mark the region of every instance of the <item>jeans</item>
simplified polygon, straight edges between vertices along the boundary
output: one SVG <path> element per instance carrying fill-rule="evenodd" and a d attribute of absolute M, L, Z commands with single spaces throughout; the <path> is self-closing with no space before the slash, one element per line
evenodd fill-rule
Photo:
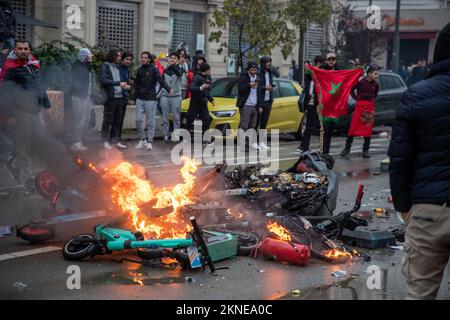
<path fill-rule="evenodd" d="M 240 115 L 240 120 L 239 129 L 243 129 L 242 130 L 240 135 L 238 131 L 238 143 L 242 148 L 245 147 L 245 136 L 243 135 L 247 130 L 251 129 L 255 129 L 255 128 L 257 124 L 258 115 L 258 111 L 256 106 L 245 106 L 239 109 Z M 252 136 L 249 136 L 249 145 L 252 145 L 254 142 Z"/>
<path fill-rule="evenodd" d="M 266 129 L 269 121 L 273 102 L 269 101 L 264 101 L 262 105 L 262 109 L 263 109 L 262 113 L 258 113 L 258 129 Z"/>
<path fill-rule="evenodd" d="M 73 125 L 72 142 L 74 143 L 81 142 L 84 134 L 85 134 L 88 127 L 92 110 L 93 109 L 90 97 L 82 98 L 75 96 L 71 96 L 72 108 Z"/>
<path fill-rule="evenodd" d="M 321 140 L 322 150 L 322 154 L 326 155 L 329 154 L 331 145 L 331 141 L 333 133 L 335 127 L 335 123 L 333 122 L 326 122 L 324 123 L 323 124 L 323 135 L 321 132 L 321 136 L 322 142 Z"/>
<path fill-rule="evenodd" d="M 208 105 L 207 106 L 207 101 L 195 101 L 191 99 L 190 105 L 187 114 L 187 129 L 193 132 L 194 128 L 194 123 L 196 116 L 197 118 L 198 115 L 202 122 L 202 133 L 204 134 L 210 127 L 211 122 L 212 120 L 209 114 Z"/>
<path fill-rule="evenodd" d="M 163 122 L 163 133 L 166 137 L 169 133 L 169 122 L 170 114 L 173 113 L 173 132 L 176 132 L 176 130 L 180 129 L 181 105 L 182 101 L 181 96 L 174 97 L 170 97 L 162 96 L 160 102 L 162 110 Z M 171 138 L 174 140 L 174 137 Z M 177 140 L 176 138 L 175 136 L 175 140 Z"/>
<path fill-rule="evenodd" d="M 124 121 L 128 104 L 129 97 L 125 97 L 127 98 L 124 98 L 122 110 L 122 115 L 120 125 L 119 139 L 122 140 L 122 134 Z"/>
<path fill-rule="evenodd" d="M 306 127 L 302 137 L 300 147 L 302 151 L 306 151 L 310 149 L 310 142 L 313 130 L 317 127 L 319 120 L 318 118 L 317 107 L 316 105 L 307 105 L 306 108 L 306 112 L 304 116 L 306 117 Z"/>
<path fill-rule="evenodd" d="M 153 143 L 155 132 L 155 121 L 157 106 L 157 101 L 151 100 L 143 100 L 137 99 L 136 104 L 136 124 L 138 135 L 141 140 L 146 140 L 143 124 L 145 115 L 146 115 L 146 126 L 148 131 L 147 134 L 147 140 L 149 143 Z"/>

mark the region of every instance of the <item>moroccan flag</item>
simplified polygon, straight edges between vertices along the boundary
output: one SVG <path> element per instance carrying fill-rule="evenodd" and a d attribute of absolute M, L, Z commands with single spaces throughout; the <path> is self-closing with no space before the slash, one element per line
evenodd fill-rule
<path fill-rule="evenodd" d="M 339 117 L 346 115 L 348 107 L 347 107 L 349 95 L 351 90 L 363 74 L 363 70 L 359 68 L 347 70 L 327 70 L 321 69 L 308 65 L 307 67 L 311 72 L 318 98 L 318 109 L 322 122 L 337 121 Z"/>

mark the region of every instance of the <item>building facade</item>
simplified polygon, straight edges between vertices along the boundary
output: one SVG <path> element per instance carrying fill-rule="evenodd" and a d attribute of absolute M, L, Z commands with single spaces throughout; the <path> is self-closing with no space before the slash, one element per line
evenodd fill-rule
<path fill-rule="evenodd" d="M 158 55 L 169 52 L 182 45 L 186 46 L 192 55 L 198 48 L 204 51 L 207 58 L 212 67 L 214 77 L 228 76 L 230 59 L 226 50 L 219 56 L 217 52 L 218 44 L 208 42 L 208 37 L 212 30 L 208 23 L 214 11 L 222 4 L 224 0 L 74 0 L 13 0 L 14 7 L 21 12 L 56 25 L 59 29 L 47 29 L 49 28 L 19 26 L 18 36 L 32 39 L 33 46 L 53 40 L 73 41 L 73 36 L 77 37 L 91 45 L 99 44 L 103 47 L 117 46 L 136 53 L 146 50 Z M 297 48 L 294 48 L 292 55 L 284 60 L 279 49 L 274 49 L 272 55 L 274 64 L 279 67 L 283 77 L 287 77 L 291 59 L 296 59 Z M 226 37 L 230 36 L 228 32 L 224 32 Z"/>
<path fill-rule="evenodd" d="M 438 33 L 446 24 L 450 22 L 450 0 L 402 0 L 400 14 L 400 61 L 408 65 L 417 61 L 423 58 L 431 64 Z M 375 61 L 377 64 L 386 68 L 390 68 L 393 44 L 393 39 L 395 27 L 396 5 L 396 0 L 373 0 L 371 4 L 379 6 L 381 10 L 381 31 L 375 31 L 380 40 L 383 54 Z M 350 0 L 346 0 L 352 6 L 356 16 L 363 17 L 367 15 L 366 11 L 370 1 Z"/>

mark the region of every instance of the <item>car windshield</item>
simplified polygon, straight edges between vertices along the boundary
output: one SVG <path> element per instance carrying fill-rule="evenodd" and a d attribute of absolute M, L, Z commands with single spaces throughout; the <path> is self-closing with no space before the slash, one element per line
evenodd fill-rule
<path fill-rule="evenodd" d="M 210 93 L 212 97 L 225 98 L 237 98 L 237 80 L 235 79 L 222 79 L 213 83 L 212 87 L 211 88 Z"/>

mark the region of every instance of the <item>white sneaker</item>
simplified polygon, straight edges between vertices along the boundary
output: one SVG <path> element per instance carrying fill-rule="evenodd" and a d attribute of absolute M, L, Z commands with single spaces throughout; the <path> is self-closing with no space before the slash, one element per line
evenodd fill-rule
<path fill-rule="evenodd" d="M 109 142 L 104 142 L 103 145 L 105 149 L 110 150 L 112 149 L 112 147 Z"/>
<path fill-rule="evenodd" d="M 260 143 L 259 146 L 261 150 L 266 151 L 272 149 L 263 143 Z"/>
<path fill-rule="evenodd" d="M 83 145 L 81 141 L 73 144 L 72 143 L 71 150 L 75 152 L 82 151 L 87 151 L 88 149 L 87 147 Z"/>
<path fill-rule="evenodd" d="M 146 145 L 146 149 L 150 151 L 154 149 L 153 148 L 152 143 L 147 143 Z"/>
<path fill-rule="evenodd" d="M 127 149 L 127 146 L 123 144 L 120 142 L 119 142 L 116 144 L 117 148 L 122 149 Z"/>
<path fill-rule="evenodd" d="M 252 149 L 259 150 L 261 150 L 260 146 L 256 143 L 254 143 L 251 145 Z"/>
<path fill-rule="evenodd" d="M 135 149 L 142 150 L 145 146 L 146 148 L 147 142 L 146 140 L 140 140 L 138 144 L 135 147 Z"/>

